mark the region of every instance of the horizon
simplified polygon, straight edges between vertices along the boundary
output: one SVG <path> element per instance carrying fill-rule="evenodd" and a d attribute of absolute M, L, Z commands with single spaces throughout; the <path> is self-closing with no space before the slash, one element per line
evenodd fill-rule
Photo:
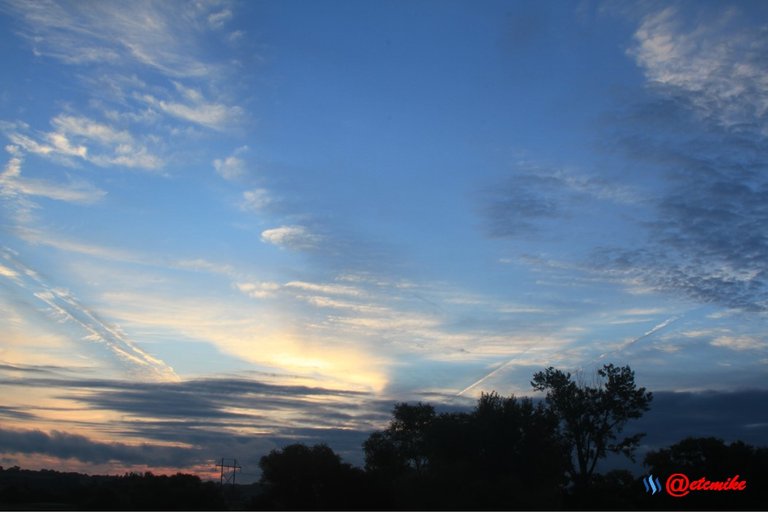
<path fill-rule="evenodd" d="M 760 2 L 566 3 L 428 1 L 358 2 L 29 2 L 1 0 L 0 136 L 4 147 L 0 175 L 0 380 L 0 464 L 4 467 L 188 472 L 202 475 L 219 458 L 236 458 L 253 473 L 261 456 L 288 443 L 326 443 L 349 462 L 360 465 L 362 439 L 385 426 L 395 401 L 424 401 L 443 408 L 472 407 L 482 391 L 536 397 L 529 384 L 533 373 L 550 366 L 589 376 L 604 363 L 632 366 L 638 385 L 656 393 L 658 404 L 627 429 L 648 432 L 644 451 L 678 441 L 683 433 L 768 445 L 768 65 L 768 4 Z"/>

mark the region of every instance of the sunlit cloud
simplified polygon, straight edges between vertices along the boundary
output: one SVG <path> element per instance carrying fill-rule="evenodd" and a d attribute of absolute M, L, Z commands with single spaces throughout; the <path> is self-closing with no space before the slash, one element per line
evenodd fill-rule
<path fill-rule="evenodd" d="M 315 248 L 319 244 L 321 240 L 319 236 L 311 232 L 303 226 L 297 225 L 290 225 L 264 230 L 261 234 L 261 238 L 264 242 L 289 249 L 296 250 L 303 250 Z"/>
<path fill-rule="evenodd" d="M 262 299 L 273 296 L 281 289 L 280 284 L 272 282 L 249 283 L 237 283 L 236 286 L 238 290 L 252 298 Z"/>
<path fill-rule="evenodd" d="M 184 101 L 161 99 L 149 94 L 142 94 L 139 98 L 148 105 L 178 119 L 217 130 L 223 130 L 232 127 L 239 119 L 243 115 L 243 111 L 240 107 L 206 100 L 200 91 L 188 88 L 179 83 L 175 83 L 177 91 L 182 95 Z"/>
<path fill-rule="evenodd" d="M 137 142 L 129 132 L 116 129 L 108 125 L 83 117 L 60 115 L 50 120 L 55 129 L 51 132 L 28 135 L 15 130 L 7 134 L 11 141 L 26 152 L 55 159 L 63 159 L 65 163 L 75 156 L 82 161 L 89 162 L 101 167 L 105 167 L 117 165 L 132 168 L 157 169 L 163 166 L 163 159 L 153 154 L 143 145 Z"/>
<path fill-rule="evenodd" d="M 285 284 L 285 286 L 290 288 L 313 292 L 317 292 L 327 294 L 350 296 L 360 296 L 365 294 L 361 289 L 347 285 L 322 283 L 314 283 L 298 281 L 293 281 Z"/>
<path fill-rule="evenodd" d="M 743 351 L 763 349 L 768 348 L 768 342 L 751 336 L 719 336 L 710 342 L 711 345 L 717 347 L 722 347 L 738 351 Z"/>

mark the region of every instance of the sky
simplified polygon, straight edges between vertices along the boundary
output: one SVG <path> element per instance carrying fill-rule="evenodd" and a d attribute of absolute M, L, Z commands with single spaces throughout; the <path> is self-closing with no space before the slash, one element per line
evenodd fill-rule
<path fill-rule="evenodd" d="M 0 465 L 109 473 L 138 469 L 210 473 L 214 460 L 238 458 L 246 478 L 258 478 L 258 457 L 289 442 L 328 443 L 351 463 L 362 463 L 361 441 L 387 424 L 394 401 L 426 401 L 444 408 L 470 407 L 482 391 L 532 396 L 531 374 L 551 366 L 588 378 L 603 364 L 631 365 L 638 383 L 657 395 L 645 419 L 646 449 L 693 434 L 768 443 L 768 3 L 756 2 L 321 1 L 1 1 L 0 6 L 0 139 Z"/>

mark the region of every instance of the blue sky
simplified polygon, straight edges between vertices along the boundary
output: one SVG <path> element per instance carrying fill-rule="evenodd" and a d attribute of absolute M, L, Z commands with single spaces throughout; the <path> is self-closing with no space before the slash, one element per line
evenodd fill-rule
<path fill-rule="evenodd" d="M 483 390 L 529 395 L 531 373 L 550 365 L 586 375 L 605 362 L 632 365 L 639 383 L 681 404 L 728 396 L 752 412 L 726 426 L 698 424 L 704 431 L 768 442 L 768 420 L 759 413 L 767 397 L 768 127 L 768 6 L 761 2 L 394 2 L 1 2 L 0 132 L 4 154 L 0 179 L 0 375 L 3 381 L 0 463 L 75 468 L 184 468 L 204 472 L 216 458 L 236 456 L 255 465 L 259 455 L 290 440 L 329 441 L 353 461 L 367 432 L 381 427 L 394 400 L 417 399 L 452 405 L 470 404 Z"/>

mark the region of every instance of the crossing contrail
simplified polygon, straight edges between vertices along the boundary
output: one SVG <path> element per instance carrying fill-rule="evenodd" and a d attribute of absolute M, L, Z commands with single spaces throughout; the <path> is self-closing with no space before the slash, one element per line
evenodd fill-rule
<path fill-rule="evenodd" d="M 612 351 L 602 354 L 589 363 L 591 364 L 600 360 L 611 354 L 619 353 L 626 350 L 640 341 L 653 335 L 659 331 L 665 328 L 674 322 L 680 319 L 680 316 L 673 316 L 663 321 L 644 333 L 640 336 L 632 340 L 620 347 Z M 478 380 L 457 393 L 456 396 L 460 396 L 481 384 L 493 376 L 513 363 L 516 359 L 524 354 L 532 348 L 533 344 L 518 354 Z"/>
<path fill-rule="evenodd" d="M 61 321 L 77 327 L 86 334 L 84 339 L 101 345 L 107 348 L 111 354 L 130 369 L 139 372 L 144 377 L 161 381 L 179 381 L 178 377 L 172 368 L 163 361 L 154 357 L 143 350 L 118 329 L 109 325 L 103 321 L 92 311 L 79 302 L 72 294 L 65 290 L 53 287 L 44 281 L 40 274 L 30 268 L 16 258 L 12 250 L 3 247 L 0 254 L 5 265 L 0 265 L 0 275 L 5 276 L 45 305 L 49 311 L 54 313 Z"/>
<path fill-rule="evenodd" d="M 683 316 L 673 316 L 656 325 L 638 337 L 633 339 L 614 350 L 601 354 L 596 358 L 576 369 L 577 372 L 582 370 L 587 366 L 591 365 L 601 360 L 610 355 L 616 354 L 625 351 L 632 346 L 645 339 L 653 335 L 681 318 Z"/>

